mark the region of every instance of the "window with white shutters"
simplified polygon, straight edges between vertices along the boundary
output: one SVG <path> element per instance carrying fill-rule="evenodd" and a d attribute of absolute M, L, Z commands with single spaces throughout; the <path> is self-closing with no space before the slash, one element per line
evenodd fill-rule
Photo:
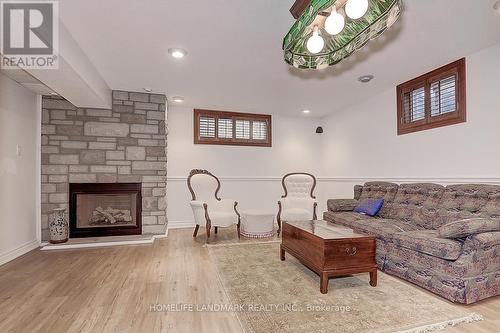
<path fill-rule="evenodd" d="M 402 84 L 397 87 L 397 99 L 398 135 L 439 127 L 456 124 L 466 121 L 466 86 L 465 59 L 462 59 Z"/>
<path fill-rule="evenodd" d="M 272 146 L 272 129 L 271 131 L 272 121 L 270 115 L 218 111 L 194 109 L 194 140 L 195 144 L 211 144 L 234 145 L 261 146 L 268 147 Z"/>

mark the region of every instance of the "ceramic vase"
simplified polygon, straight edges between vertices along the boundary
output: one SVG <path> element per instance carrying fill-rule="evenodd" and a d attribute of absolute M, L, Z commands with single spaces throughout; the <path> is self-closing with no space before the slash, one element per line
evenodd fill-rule
<path fill-rule="evenodd" d="M 69 227 L 68 223 L 68 219 L 65 208 L 59 208 L 53 210 L 49 217 L 49 242 L 53 244 L 63 243 L 68 241 Z"/>

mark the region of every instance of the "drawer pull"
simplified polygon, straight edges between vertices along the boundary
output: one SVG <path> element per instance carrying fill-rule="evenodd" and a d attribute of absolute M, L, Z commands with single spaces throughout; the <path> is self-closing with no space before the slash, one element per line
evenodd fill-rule
<path fill-rule="evenodd" d="M 357 249 L 356 247 L 352 247 L 350 250 L 350 248 L 346 248 L 346 254 L 352 256 L 353 256 L 357 253 Z"/>

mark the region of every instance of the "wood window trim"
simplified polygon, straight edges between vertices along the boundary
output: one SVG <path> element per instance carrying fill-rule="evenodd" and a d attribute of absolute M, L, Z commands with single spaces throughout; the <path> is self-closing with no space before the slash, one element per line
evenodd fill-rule
<path fill-rule="evenodd" d="M 235 112 L 221 111 L 201 109 L 194 109 L 194 144 L 224 145 L 241 146 L 272 147 L 272 115 Z M 200 138 L 199 131 L 199 119 L 204 116 L 215 118 L 215 138 Z M 233 138 L 218 138 L 218 119 L 233 119 Z M 238 120 L 250 120 L 250 139 L 236 139 L 236 130 L 235 121 Z M 252 139 L 253 133 L 253 121 L 264 121 L 267 125 L 267 138 L 264 140 L 256 140 Z"/>
<path fill-rule="evenodd" d="M 397 86 L 396 90 L 397 98 L 397 113 L 398 135 L 400 135 L 441 127 L 466 122 L 466 60 L 463 58 L 413 79 L 401 84 Z M 455 111 L 436 116 L 431 116 L 430 111 L 431 107 L 430 88 L 431 83 L 443 78 L 450 76 L 451 73 L 456 73 L 457 77 L 456 101 L 457 111 Z M 403 107 L 403 94 L 423 85 L 425 88 L 425 119 L 409 123 L 403 123 L 404 112 Z"/>

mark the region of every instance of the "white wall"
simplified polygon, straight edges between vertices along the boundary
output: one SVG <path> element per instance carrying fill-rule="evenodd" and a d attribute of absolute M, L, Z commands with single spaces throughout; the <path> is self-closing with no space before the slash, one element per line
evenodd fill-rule
<path fill-rule="evenodd" d="M 273 148 L 232 146 L 198 145 L 193 144 L 193 109 L 186 107 L 170 106 L 168 114 L 168 178 L 167 191 L 169 228 L 193 225 L 192 213 L 189 204 L 190 196 L 186 182 L 187 177 L 191 169 L 198 168 L 209 170 L 219 177 L 222 183 L 220 196 L 234 199 L 238 201 L 240 210 L 249 209 L 264 209 L 273 212 L 277 212 L 277 202 L 282 194 L 281 177 L 288 172 L 303 171 L 318 174 L 320 169 L 321 136 L 314 132 L 320 120 L 306 117 L 285 117 L 273 115 Z"/>
<path fill-rule="evenodd" d="M 38 96 L 0 73 L 0 265 L 38 246 L 36 221 L 37 215 L 37 196 L 39 180 L 37 174 L 39 161 L 37 145 L 39 121 L 40 100 Z M 18 144 L 22 152 L 19 157 L 16 153 Z"/>
<path fill-rule="evenodd" d="M 477 182 L 482 183 L 500 183 L 500 44 L 467 57 L 467 123 L 398 136 L 397 134 L 395 86 L 400 82 L 394 82 L 394 87 L 367 101 L 355 105 L 323 119 L 273 117 L 273 149 L 202 145 L 193 145 L 193 130 L 192 109 L 179 107 L 169 108 L 168 167 L 168 206 L 169 227 L 192 225 L 192 215 L 188 203 L 190 197 L 186 186 L 186 177 L 192 167 L 210 169 L 222 179 L 222 196 L 234 198 L 240 202 L 241 208 L 260 208 L 277 211 L 276 202 L 281 194 L 280 178 L 286 172 L 304 170 L 318 175 L 318 187 L 316 193 L 319 204 L 318 215 L 324 210 L 328 198 L 352 198 L 354 185 L 373 180 L 384 180 L 398 182 L 435 182 L 444 184 Z M 322 136 L 314 133 L 316 125 L 323 125 L 325 132 Z"/>
<path fill-rule="evenodd" d="M 446 183 L 469 182 L 500 182 L 500 44 L 467 57 L 467 122 L 461 124 L 397 136 L 396 97 L 395 87 L 367 101 L 346 109 L 324 119 L 324 146 L 323 175 L 333 178 L 326 184 L 322 184 L 327 197 L 350 197 L 352 193 L 352 185 L 372 179 L 385 179 L 399 182 L 410 181 L 426 181 Z"/>

